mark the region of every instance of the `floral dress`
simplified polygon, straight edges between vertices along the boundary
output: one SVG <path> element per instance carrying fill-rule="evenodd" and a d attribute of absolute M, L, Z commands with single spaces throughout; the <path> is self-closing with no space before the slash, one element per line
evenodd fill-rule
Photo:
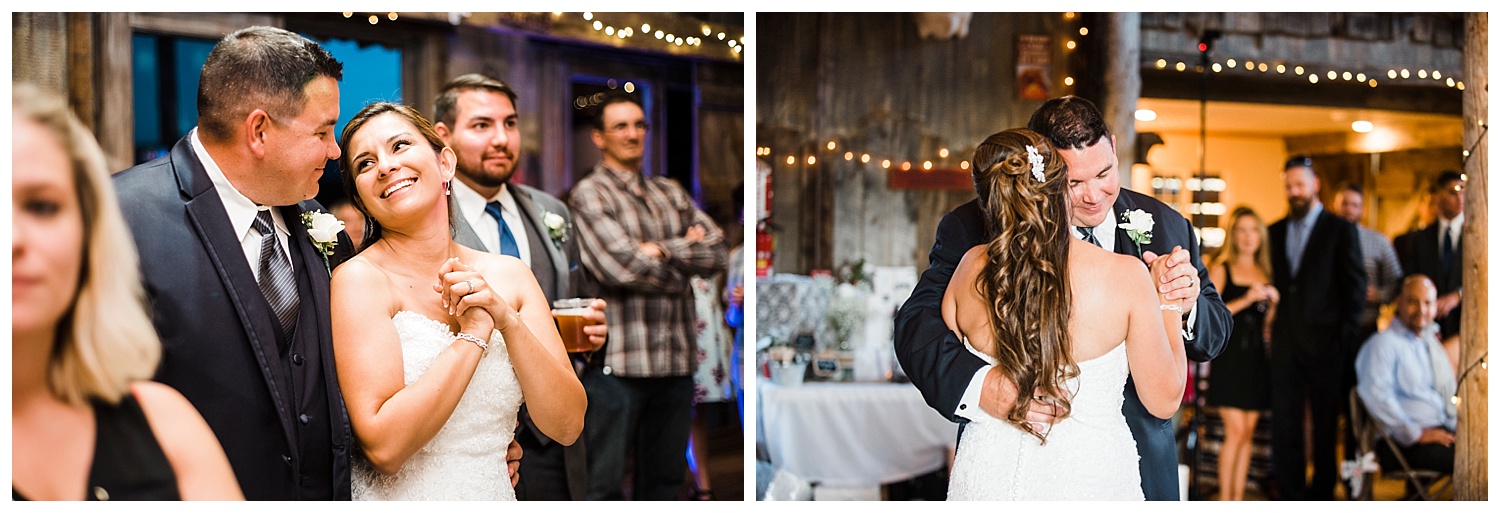
<path fill-rule="evenodd" d="M 721 401 L 733 400 L 732 384 L 729 379 L 729 352 L 732 342 L 732 334 L 724 322 L 724 313 L 718 299 L 723 296 L 715 280 L 695 275 L 690 282 L 695 297 L 696 313 L 695 329 L 699 366 L 694 376 L 695 388 L 695 403 Z"/>

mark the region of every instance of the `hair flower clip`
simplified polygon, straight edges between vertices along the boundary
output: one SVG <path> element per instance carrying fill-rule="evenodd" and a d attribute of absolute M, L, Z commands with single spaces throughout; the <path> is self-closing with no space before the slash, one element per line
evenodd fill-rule
<path fill-rule="evenodd" d="M 1026 145 L 1025 148 L 1027 152 L 1029 162 L 1031 166 L 1031 172 L 1034 178 L 1039 182 L 1045 182 L 1044 171 L 1043 173 L 1044 160 L 1035 147 L 1031 145 Z"/>

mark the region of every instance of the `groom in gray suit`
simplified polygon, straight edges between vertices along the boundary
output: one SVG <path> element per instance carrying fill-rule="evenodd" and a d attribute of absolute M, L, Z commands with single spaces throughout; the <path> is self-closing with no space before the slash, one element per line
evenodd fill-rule
<path fill-rule="evenodd" d="M 519 154 L 520 139 L 515 108 L 516 93 L 501 81 L 474 72 L 455 78 L 443 87 L 433 105 L 434 130 L 457 155 L 457 180 L 452 182 L 451 214 L 455 241 L 469 248 L 517 257 L 528 264 L 549 301 L 574 297 L 579 250 L 566 204 L 539 189 L 511 182 Z M 524 452 L 516 493 L 519 500 L 584 500 L 587 489 L 587 463 L 584 439 L 580 439 L 571 446 L 562 446 L 539 432 L 523 406 L 516 438 Z M 606 334 L 604 300 L 595 300 L 590 318 L 598 324 L 584 328 L 595 351 L 602 345 Z"/>

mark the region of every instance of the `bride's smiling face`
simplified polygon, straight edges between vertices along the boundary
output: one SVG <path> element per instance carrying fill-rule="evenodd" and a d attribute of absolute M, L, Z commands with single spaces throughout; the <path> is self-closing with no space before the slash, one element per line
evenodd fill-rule
<path fill-rule="evenodd" d="M 389 225 L 401 218 L 401 214 L 415 213 L 421 215 L 429 211 L 435 202 L 444 198 L 444 184 L 453 178 L 455 159 L 452 150 L 446 147 L 436 151 L 417 126 L 396 112 L 387 112 L 369 120 L 350 137 L 349 152 L 350 172 L 355 173 L 356 188 L 363 204 L 370 215 L 383 225 Z"/>

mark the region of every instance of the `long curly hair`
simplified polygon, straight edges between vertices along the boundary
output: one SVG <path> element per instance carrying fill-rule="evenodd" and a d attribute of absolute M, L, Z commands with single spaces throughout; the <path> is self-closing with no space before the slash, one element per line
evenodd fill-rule
<path fill-rule="evenodd" d="M 1017 386 L 1018 397 L 1005 420 L 1045 442 L 1047 436 L 1025 421 L 1025 414 L 1038 395 L 1052 397 L 1065 413 L 1071 406 L 1063 386 L 1080 372 L 1071 354 L 1072 340 L 1068 329 L 1071 301 L 1067 266 L 1069 251 L 1067 182 L 1066 167 L 1045 138 L 1030 129 L 1011 129 L 990 136 L 975 149 L 973 175 L 989 235 L 984 268 L 975 285 L 979 296 L 986 301 L 997 367 Z M 1032 152 L 1041 157 L 1041 181 L 1036 178 L 1030 157 Z"/>

